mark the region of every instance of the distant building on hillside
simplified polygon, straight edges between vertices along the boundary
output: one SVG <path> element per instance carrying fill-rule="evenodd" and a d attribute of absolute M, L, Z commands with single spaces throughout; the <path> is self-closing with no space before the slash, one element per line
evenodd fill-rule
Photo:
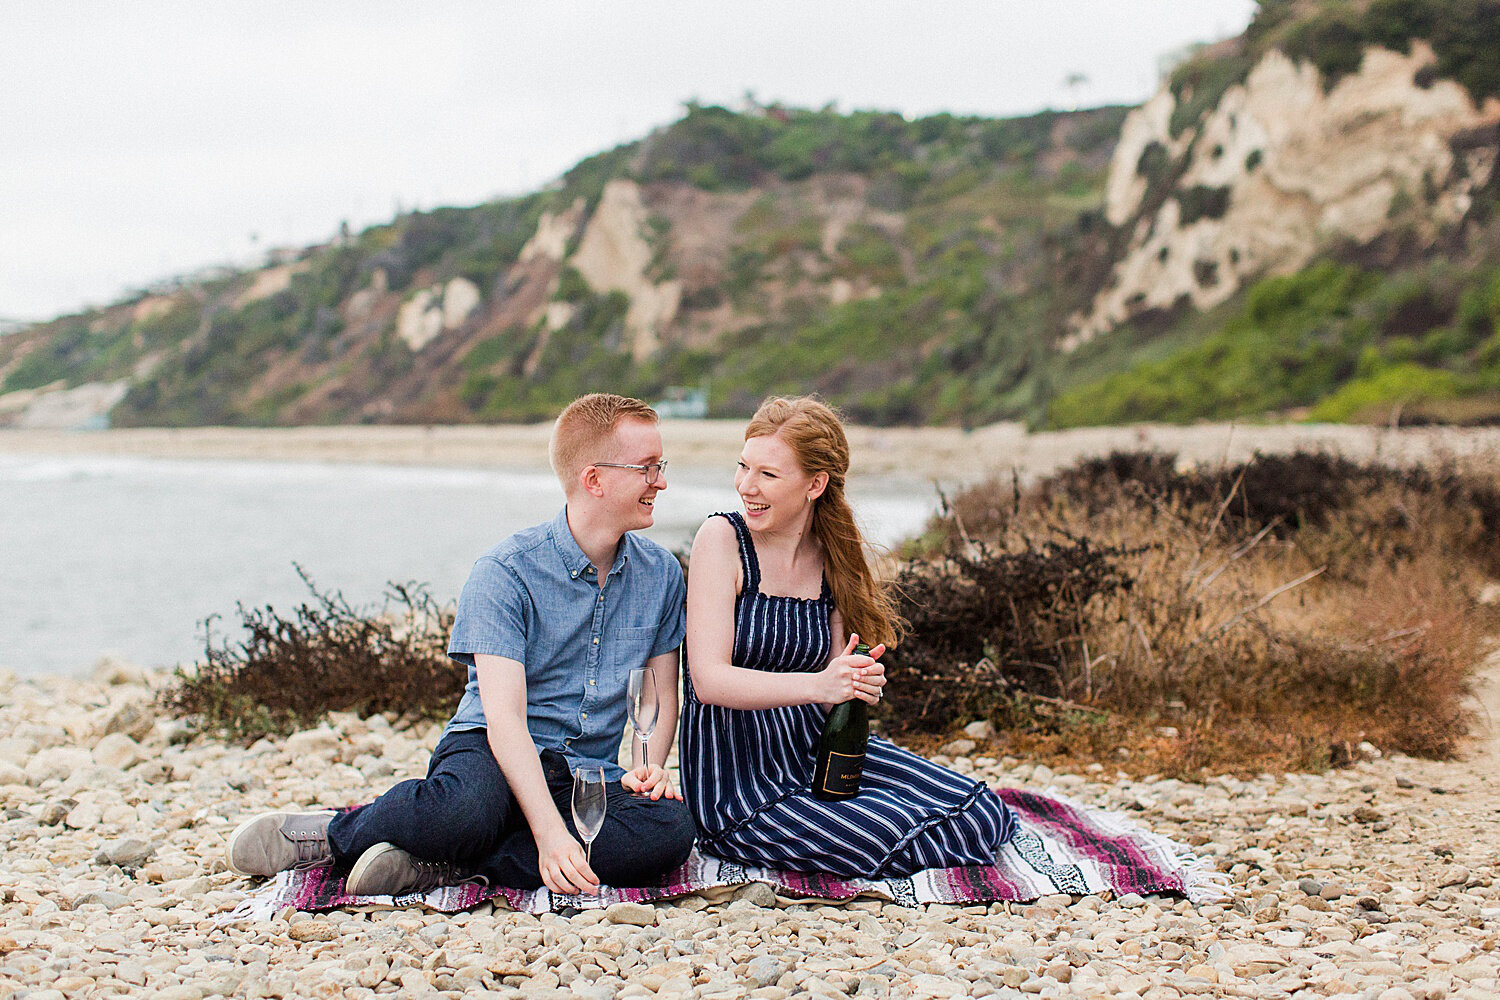
<path fill-rule="evenodd" d="M 674 386 L 666 388 L 664 398 L 651 404 L 661 418 L 692 419 L 701 419 L 707 416 L 708 409 L 707 402 L 708 395 L 706 386 L 698 388 Z"/>

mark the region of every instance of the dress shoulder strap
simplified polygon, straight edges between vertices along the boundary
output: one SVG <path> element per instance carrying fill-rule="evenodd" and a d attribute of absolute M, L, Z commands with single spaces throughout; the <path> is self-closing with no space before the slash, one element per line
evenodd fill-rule
<path fill-rule="evenodd" d="M 723 517 L 731 523 L 736 533 L 743 572 L 745 579 L 745 592 L 751 593 L 758 592 L 760 585 L 760 573 L 753 543 L 747 526 L 742 515 L 734 511 L 719 512 L 714 515 Z"/>

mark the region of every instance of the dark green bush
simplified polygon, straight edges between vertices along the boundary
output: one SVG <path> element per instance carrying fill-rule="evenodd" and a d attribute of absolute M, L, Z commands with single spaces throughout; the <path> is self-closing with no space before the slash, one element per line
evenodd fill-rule
<path fill-rule="evenodd" d="M 1282 47 L 1291 58 L 1309 61 L 1320 70 L 1325 90 L 1331 90 L 1342 77 L 1358 72 L 1368 40 L 1361 28 L 1359 12 L 1343 5 L 1329 7 L 1293 26 L 1284 37 Z"/>
<path fill-rule="evenodd" d="M 1500 97 L 1500 59 L 1496 58 L 1495 39 L 1500 36 L 1500 3 L 1495 0 L 1375 0 L 1363 17 L 1364 33 L 1368 42 L 1404 53 L 1409 52 L 1412 39 L 1423 39 L 1431 44 L 1437 58 L 1435 69 L 1437 76 L 1454 80 L 1463 85 L 1478 103 L 1489 97 Z"/>
<path fill-rule="evenodd" d="M 1172 72 L 1168 84 L 1176 100 L 1169 121 L 1169 132 L 1175 138 L 1188 128 L 1197 125 L 1207 113 L 1217 106 L 1224 93 L 1233 85 L 1244 82 L 1253 66 L 1253 59 L 1244 53 L 1227 54 L 1216 51 L 1210 54 L 1200 54 L 1186 61 Z"/>
<path fill-rule="evenodd" d="M 1223 217 L 1229 206 L 1230 192 L 1228 187 L 1210 187 L 1200 185 L 1176 191 L 1173 196 L 1178 200 L 1181 209 L 1179 221 L 1185 227 L 1205 218 L 1216 219 Z"/>
<path fill-rule="evenodd" d="M 1136 173 L 1147 180 L 1148 185 L 1153 185 L 1162 179 L 1170 163 L 1170 157 L 1166 147 L 1159 142 L 1153 140 L 1144 147 L 1136 165 Z"/>
<path fill-rule="evenodd" d="M 1053 696 L 1064 694 L 1059 679 L 1068 659 L 1078 654 L 1077 622 L 1095 597 L 1111 595 L 1131 586 L 1119 563 L 1128 550 L 1079 539 L 1047 540 L 1017 551 L 993 551 L 985 547 L 954 547 L 941 559 L 907 564 L 896 581 L 902 615 L 912 625 L 908 637 L 884 659 L 899 679 L 882 703 L 887 717 L 904 729 L 942 733 L 958 723 L 994 716 L 1016 691 Z"/>

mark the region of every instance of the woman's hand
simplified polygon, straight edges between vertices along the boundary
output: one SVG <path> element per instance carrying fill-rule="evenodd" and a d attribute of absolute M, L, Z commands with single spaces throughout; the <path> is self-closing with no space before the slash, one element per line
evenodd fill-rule
<path fill-rule="evenodd" d="M 855 648 L 859 643 L 859 635 L 851 633 L 844 651 L 830 661 L 828 666 L 818 674 L 819 701 L 827 707 L 857 698 L 871 704 L 878 702 L 886 682 L 884 667 L 877 659 L 887 648 L 881 643 L 870 649 L 869 655 L 856 653 Z"/>
<path fill-rule="evenodd" d="M 653 800 L 664 798 L 681 800 L 681 795 L 675 788 L 669 774 L 658 765 L 638 766 L 624 774 L 621 781 L 623 787 L 634 794 L 648 796 Z"/>

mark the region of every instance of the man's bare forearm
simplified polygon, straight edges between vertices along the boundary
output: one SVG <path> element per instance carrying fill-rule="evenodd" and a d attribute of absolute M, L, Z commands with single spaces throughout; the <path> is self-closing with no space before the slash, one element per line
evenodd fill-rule
<path fill-rule="evenodd" d="M 538 844 L 567 829 L 552 798 L 535 744 L 527 727 L 527 707 L 524 668 L 519 662 L 485 654 L 476 654 L 476 663 L 481 699 L 485 713 L 489 746 Z"/>
<path fill-rule="evenodd" d="M 548 833 L 565 832 L 566 826 L 551 795 L 536 748 L 525 726 L 516 727 L 512 720 L 490 720 L 487 734 L 490 748 L 535 838 L 539 841 Z"/>

